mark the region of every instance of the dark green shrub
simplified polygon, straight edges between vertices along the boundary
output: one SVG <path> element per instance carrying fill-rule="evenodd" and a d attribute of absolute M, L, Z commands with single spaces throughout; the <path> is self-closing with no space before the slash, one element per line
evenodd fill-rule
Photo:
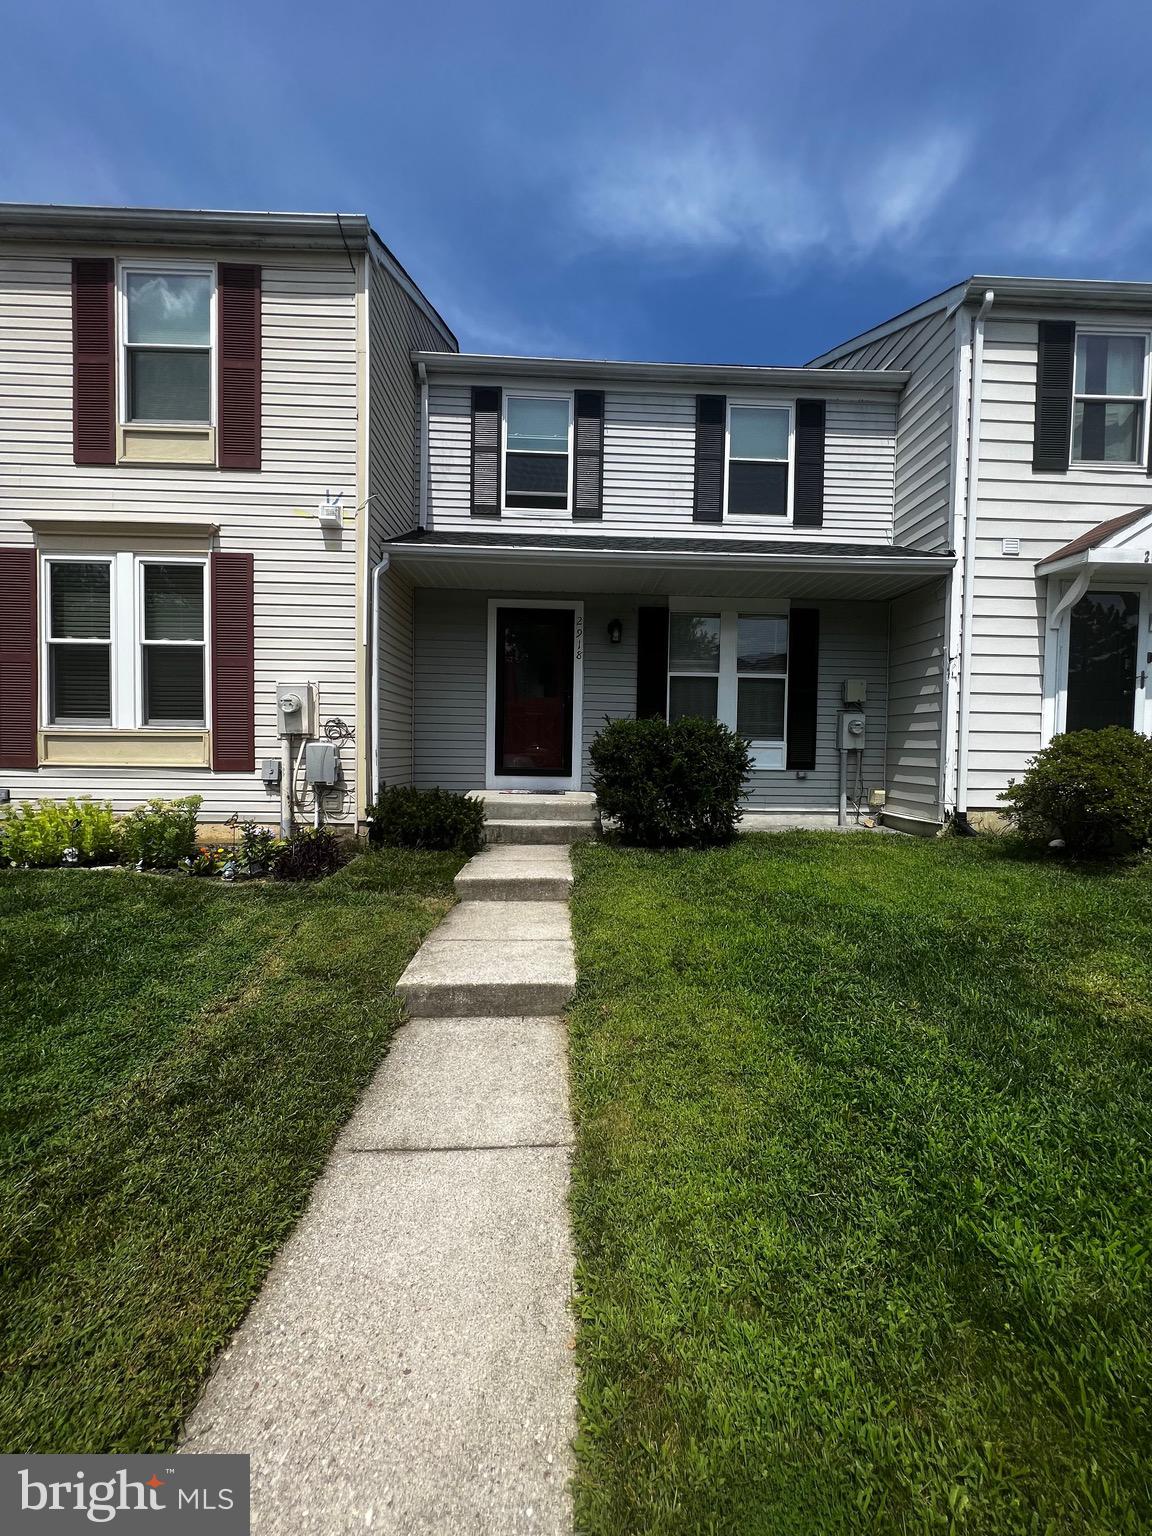
<path fill-rule="evenodd" d="M 202 796 L 195 795 L 170 801 L 156 798 L 134 809 L 120 824 L 124 862 L 134 863 L 143 868 L 173 868 L 197 852 L 197 817 L 202 801 Z"/>
<path fill-rule="evenodd" d="M 1026 842 L 1039 844 L 1062 838 L 1067 852 L 1080 857 L 1118 856 L 1152 847 L 1152 740 L 1120 726 L 1103 729 L 1079 731 L 1055 737 L 1047 748 L 1031 759 L 1023 779 L 1011 782 L 1001 798 L 1008 805 L 1005 814 Z"/>
<path fill-rule="evenodd" d="M 0 818 L 0 863 L 34 867 L 49 867 L 62 865 L 66 848 L 76 848 L 81 863 L 113 863 L 119 855 L 120 835 L 111 805 L 90 800 L 69 799 L 63 802 L 43 801 L 37 804 L 25 803 L 11 809 Z"/>
<path fill-rule="evenodd" d="M 271 872 L 274 879 L 285 881 L 300 881 L 321 879 L 336 872 L 346 862 L 347 854 L 344 847 L 332 831 L 325 827 L 302 829 L 271 852 Z"/>
<path fill-rule="evenodd" d="M 734 835 L 741 801 L 747 793 L 743 786 L 753 766 L 748 744 L 727 726 L 712 720 L 688 716 L 670 725 L 658 719 L 608 721 L 591 745 L 592 783 L 601 813 L 615 822 L 618 835 L 626 842 L 648 847 L 675 846 L 702 847 L 729 842 Z"/>
<path fill-rule="evenodd" d="M 437 788 L 421 790 L 408 786 L 394 786 L 381 789 L 378 801 L 367 810 L 371 845 L 434 850 L 457 850 L 470 854 L 477 852 L 484 844 L 485 809 L 482 800 Z"/>

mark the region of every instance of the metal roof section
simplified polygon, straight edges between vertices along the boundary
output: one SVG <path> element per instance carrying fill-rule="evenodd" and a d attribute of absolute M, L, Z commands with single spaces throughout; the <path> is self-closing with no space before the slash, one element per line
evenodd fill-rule
<path fill-rule="evenodd" d="M 411 354 L 414 364 L 421 365 L 430 373 L 447 373 L 477 377 L 556 378 L 666 384 L 684 388 L 697 384 L 729 388 L 782 388 L 808 390 L 818 396 L 839 385 L 854 394 L 877 392 L 890 393 L 901 391 L 910 375 L 904 370 L 815 370 L 810 368 L 529 357 L 525 356 L 416 351 Z"/>

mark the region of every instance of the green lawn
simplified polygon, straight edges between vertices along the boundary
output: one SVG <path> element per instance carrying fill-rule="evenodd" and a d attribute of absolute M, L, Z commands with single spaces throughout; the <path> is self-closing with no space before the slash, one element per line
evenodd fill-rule
<path fill-rule="evenodd" d="M 1152 1530 L 1152 868 L 1108 872 L 1017 860 L 997 843 L 796 833 L 745 838 L 726 851 L 658 855 L 591 846 L 579 850 L 574 912 L 581 987 L 571 1017 L 579 1148 L 572 1199 L 580 1257 L 582 1390 L 578 1511 L 584 1532 L 828 1536 L 859 1532 L 1132 1533 Z"/>
<path fill-rule="evenodd" d="M 391 986 L 422 939 L 452 903 L 451 878 L 462 861 L 453 855 L 390 852 L 365 856 L 320 885 L 228 887 L 196 880 L 86 871 L 0 873 L 0 1358 L 0 1451 L 147 1451 L 169 1446 L 217 1349 L 227 1340 L 298 1214 L 343 1120 L 381 1058 L 400 1012 Z"/>

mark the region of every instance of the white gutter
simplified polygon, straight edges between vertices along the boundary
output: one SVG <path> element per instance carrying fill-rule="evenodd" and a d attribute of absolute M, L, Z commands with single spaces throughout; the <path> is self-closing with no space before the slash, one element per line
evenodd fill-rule
<path fill-rule="evenodd" d="M 374 804 L 378 796 L 380 780 L 379 670 L 380 664 L 380 578 L 390 568 L 391 558 L 389 553 L 385 552 L 373 568 L 371 576 L 372 603 L 370 620 L 372 631 L 372 665 L 371 669 L 369 709 L 371 722 L 371 755 L 372 781 L 365 801 L 366 805 Z"/>
<path fill-rule="evenodd" d="M 429 438 L 429 388 L 426 364 L 419 362 L 418 367 L 420 386 L 419 508 L 419 527 L 425 530 L 428 526 Z"/>
<path fill-rule="evenodd" d="M 972 635 L 975 575 L 974 568 L 979 487 L 982 378 L 985 320 L 995 298 L 994 290 L 987 289 L 973 322 L 972 358 L 966 488 L 964 555 L 961 575 L 962 599 L 956 814 L 962 825 L 967 825 L 967 814 L 970 725 L 969 719 L 972 675 Z"/>

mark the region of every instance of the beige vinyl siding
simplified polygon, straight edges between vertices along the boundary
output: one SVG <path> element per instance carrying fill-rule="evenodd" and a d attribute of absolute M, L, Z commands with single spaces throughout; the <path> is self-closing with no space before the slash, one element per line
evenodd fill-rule
<path fill-rule="evenodd" d="M 348 513 L 343 531 L 322 531 L 314 512 L 325 491 L 343 492 L 347 509 L 357 506 L 357 279 L 343 258 L 204 251 L 204 259 L 251 261 L 262 267 L 262 469 L 258 472 L 152 466 L 98 467 L 73 465 L 71 431 L 71 254 L 11 249 L 0 254 L 0 544 L 33 543 L 25 517 L 65 511 L 109 518 L 178 513 L 209 518 L 220 524 L 219 548 L 252 551 L 255 557 L 256 773 L 216 774 L 206 770 L 66 769 L 3 772 L 0 779 L 16 799 L 92 793 L 124 809 L 150 796 L 201 793 L 203 819 L 221 821 L 234 813 L 271 821 L 279 818 L 279 797 L 264 790 L 259 771 L 260 758 L 280 755 L 275 726 L 275 684 L 281 680 L 316 682 L 322 721 L 338 716 L 356 728 L 356 536 L 354 511 Z M 341 754 L 346 781 L 341 817 L 354 815 L 355 748 L 345 747 Z M 138 547 L 128 532 L 101 542 L 102 547 Z"/>
<path fill-rule="evenodd" d="M 416 783 L 424 788 L 434 785 L 461 791 L 484 787 L 485 768 L 487 612 L 489 596 L 514 596 L 476 591 L 417 589 L 415 595 Z M 868 686 L 864 790 L 884 784 L 888 614 L 886 603 L 827 602 L 818 604 L 821 616 L 817 757 L 816 768 L 802 776 L 786 771 L 752 775 L 750 808 L 834 812 L 838 803 L 839 761 L 835 732 L 844 677 L 864 677 Z M 636 675 L 636 609 L 640 599 L 598 595 L 585 598 L 585 650 L 583 732 L 583 785 L 589 787 L 588 748 L 606 718 L 634 715 Z M 609 621 L 620 617 L 624 631 L 620 646 L 606 640 Z"/>
<path fill-rule="evenodd" d="M 682 534 L 717 537 L 718 525 L 692 523 L 696 396 L 682 392 L 608 388 L 605 392 L 604 455 L 604 515 L 602 521 L 573 520 L 572 515 L 509 511 L 495 525 L 504 531 L 593 532 L 651 535 Z M 882 543 L 891 541 L 895 453 L 896 408 L 894 399 L 829 397 L 827 407 L 824 527 L 800 529 L 770 518 L 724 522 L 723 537 L 783 537 L 820 542 L 832 539 Z M 432 379 L 430 391 L 430 521 L 438 531 L 477 527 L 470 510 L 470 386 Z M 505 391 L 541 389 L 539 381 L 501 382 Z M 751 394 L 729 397 L 752 402 Z"/>
<path fill-rule="evenodd" d="M 998 798 L 1010 778 L 1019 776 L 1042 743 L 1046 581 L 1035 574 L 1036 562 L 1103 521 L 1152 501 L 1152 486 L 1142 466 L 1126 470 L 1072 468 L 1065 474 L 1034 474 L 1031 468 L 1037 360 L 1037 321 L 993 309 L 986 326 L 974 599 L 969 760 L 969 802 L 972 809 L 1000 809 Z M 1144 315 L 1077 315 L 1078 325 L 1152 325 L 1152 317 Z M 1004 537 L 1021 539 L 1020 555 L 1006 557 L 1001 550 Z"/>
<path fill-rule="evenodd" d="M 900 400 L 896 437 L 894 540 L 897 544 L 934 551 L 950 547 L 954 379 L 956 360 L 956 317 L 941 310 L 835 360 L 835 367 L 866 369 L 908 369 L 911 375 Z"/>
<path fill-rule="evenodd" d="M 887 809 L 892 813 L 934 823 L 941 820 L 941 790 L 944 743 L 944 702 L 947 667 L 947 582 L 940 581 L 893 600 L 890 605 L 887 743 Z"/>

